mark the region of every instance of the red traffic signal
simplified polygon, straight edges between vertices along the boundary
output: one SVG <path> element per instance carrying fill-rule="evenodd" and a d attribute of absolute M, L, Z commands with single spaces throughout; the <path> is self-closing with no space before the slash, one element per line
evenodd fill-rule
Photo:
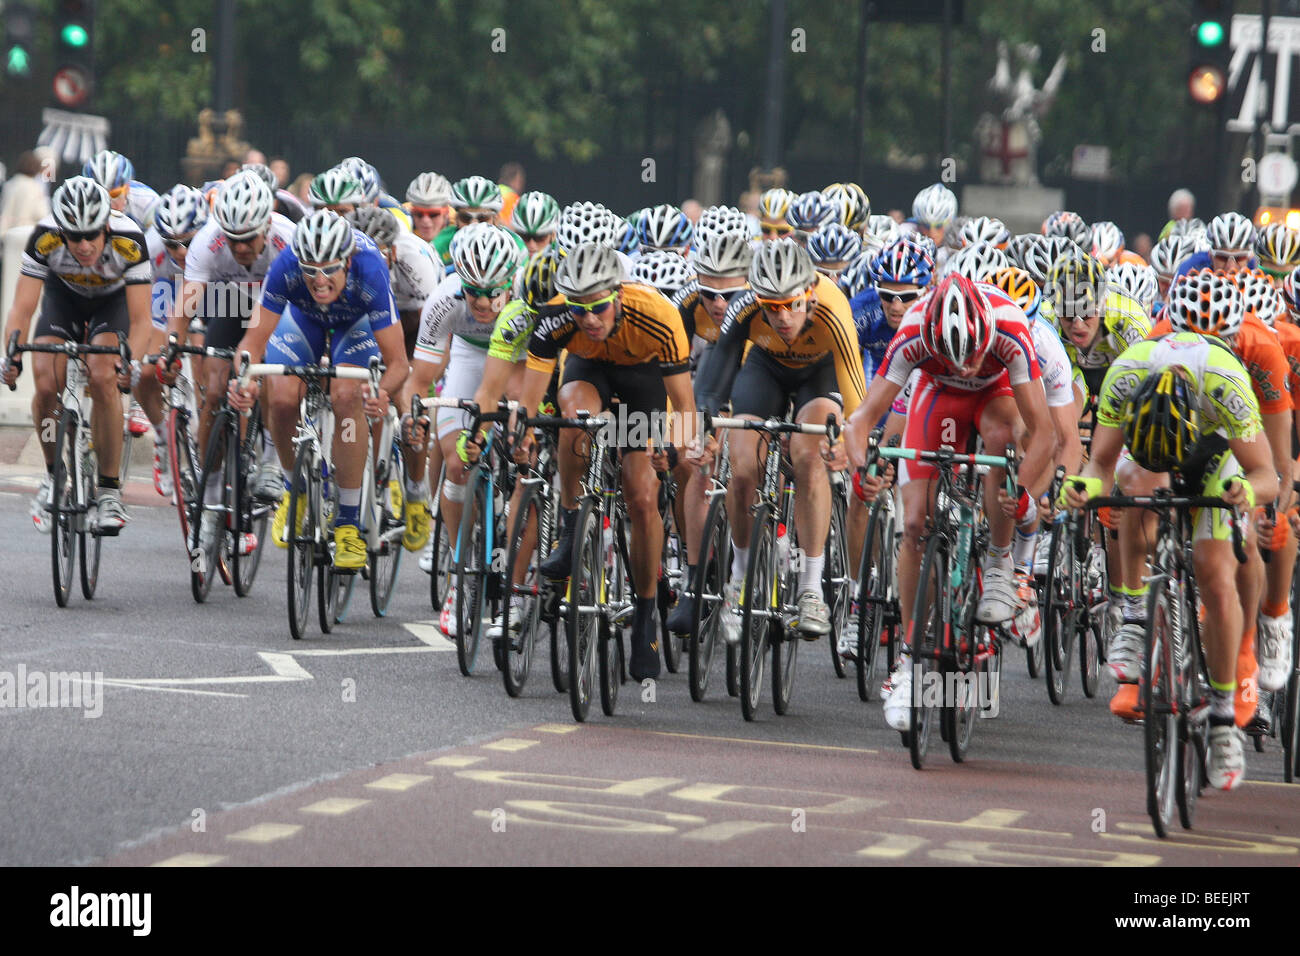
<path fill-rule="evenodd" d="M 1198 103 L 1208 105 L 1218 102 L 1224 94 L 1226 86 L 1226 79 L 1222 70 L 1218 66 L 1207 65 L 1194 68 L 1188 78 L 1188 89 L 1193 100 Z"/>

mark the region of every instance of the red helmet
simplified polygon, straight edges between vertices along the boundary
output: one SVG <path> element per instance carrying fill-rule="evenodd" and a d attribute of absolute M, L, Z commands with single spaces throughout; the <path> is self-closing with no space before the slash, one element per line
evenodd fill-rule
<path fill-rule="evenodd" d="M 954 374 L 979 369 L 993 341 L 996 323 L 991 314 L 992 306 L 977 284 L 965 276 L 953 273 L 941 280 L 929 298 L 922 325 L 922 340 L 930 354 L 945 364 Z"/>

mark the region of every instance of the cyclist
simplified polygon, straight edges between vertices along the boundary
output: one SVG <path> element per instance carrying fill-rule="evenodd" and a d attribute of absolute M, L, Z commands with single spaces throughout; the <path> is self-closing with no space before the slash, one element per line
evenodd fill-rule
<path fill-rule="evenodd" d="M 845 427 L 850 458 L 858 468 L 864 464 L 867 438 L 916 368 L 922 373 L 911 393 L 904 444 L 912 448 L 965 447 L 973 426 L 995 453 L 1027 432 L 1026 450 L 1019 473 L 1021 482 L 1014 499 L 1007 495 L 1000 469 L 989 472 L 984 491 L 991 541 L 984 559 L 983 593 L 975 614 L 980 622 L 997 623 L 1011 619 L 1019 604 L 1012 571 L 1013 523 L 1025 524 L 1051 479 L 1050 464 L 1058 441 L 1047 405 L 1028 320 L 1023 311 L 999 289 L 954 273 L 939 282 L 930 296 L 910 307 L 862 406 Z M 915 596 L 926 517 L 931 511 L 931 466 L 908 461 L 899 470 L 904 516 L 904 541 L 899 553 L 898 579 L 905 634 L 909 625 Z M 884 706 L 886 721 L 893 729 L 906 729 L 911 703 L 911 660 L 906 650 L 900 656 Z M 884 480 L 877 476 L 860 482 L 869 499 L 879 492 Z"/>
<path fill-rule="evenodd" d="M 531 191 L 519 196 L 511 215 L 510 227 L 523 241 L 529 256 L 533 255 L 553 242 L 560 218 L 560 208 L 554 198 L 545 192 Z"/>
<path fill-rule="evenodd" d="M 684 255 L 691 246 L 695 237 L 694 226 L 680 209 L 667 203 L 649 208 L 637 221 L 639 247 L 643 255 L 651 251 L 673 252 Z"/>
<path fill-rule="evenodd" d="M 1012 237 L 1010 232 L 1001 220 L 985 216 L 969 219 L 960 229 L 959 236 L 963 248 L 973 244 L 987 243 L 1000 250 L 1005 251 Z"/>
<path fill-rule="evenodd" d="M 556 272 L 557 299 L 545 307 L 531 338 L 521 402 L 525 409 L 536 408 L 549 384 L 560 349 L 568 349 L 558 401 L 566 418 L 582 410 L 603 411 L 616 395 L 637 419 L 651 422 L 672 404 L 667 441 L 654 457 L 672 459 L 676 448 L 684 447 L 688 458 L 700 458 L 690 427 L 695 411 L 689 372 L 689 341 L 680 315 L 664 297 L 646 286 L 625 282 L 617 253 L 609 247 L 587 242 L 569 251 Z M 646 445 L 628 433 L 621 442 L 622 491 L 631 525 L 630 555 L 636 599 L 629 673 L 638 681 L 660 674 L 656 599 L 664 530 L 658 506 L 659 482 Z M 564 579 L 571 571 L 579 485 L 584 466 L 574 441 L 561 441 L 559 459 L 562 513 L 559 544 L 539 569 L 547 578 Z M 527 460 L 534 440 L 530 433 L 516 451 L 517 460 Z"/>
<path fill-rule="evenodd" d="M 1079 476 L 1086 488 L 1081 492 L 1067 479 L 1061 500 L 1071 508 L 1082 507 L 1088 497 L 1099 495 L 1122 459 L 1155 474 L 1177 471 L 1186 492 L 1220 497 L 1236 508 L 1250 508 L 1258 498 L 1273 499 L 1278 487 L 1250 381 L 1240 361 L 1217 338 L 1179 333 L 1135 344 L 1118 357 L 1102 383 L 1090 459 Z M 1239 566 L 1230 553 L 1231 526 L 1219 510 L 1207 509 L 1195 516 L 1193 559 L 1199 594 L 1206 611 L 1202 635 L 1211 686 L 1209 749 L 1206 771 L 1211 787 L 1234 789 L 1244 777 L 1243 737 L 1234 725 L 1250 717 L 1234 705 L 1239 644 L 1244 630 L 1252 629 L 1259 593 L 1259 556 L 1247 542 L 1248 564 Z M 1229 281 L 1213 276 L 1173 287 L 1169 312 L 1202 325 L 1229 321 L 1242 310 L 1240 295 Z M 1125 681 L 1111 710 L 1133 714 L 1137 705 L 1140 649 L 1125 665 Z M 1200 286 L 1214 287 L 1215 299 L 1200 298 Z"/>
<path fill-rule="evenodd" d="M 449 245 L 456 228 L 450 221 L 449 214 L 452 195 L 451 186 L 446 178 L 435 172 L 425 172 L 418 175 L 408 186 L 406 198 L 412 222 L 412 231 L 420 238 L 431 245 L 441 261 L 446 262 L 449 256 Z"/>
<path fill-rule="evenodd" d="M 936 183 L 921 190 L 914 199 L 912 207 L 912 218 L 917 224 L 920 232 L 938 246 L 943 244 L 948 228 L 957 214 L 958 204 L 955 194 L 941 183 Z"/>
<path fill-rule="evenodd" d="M 329 383 L 336 416 L 333 463 L 340 500 L 334 528 L 335 567 L 358 570 L 366 564 L 366 545 L 358 530 L 362 479 L 365 466 L 366 443 L 342 440 L 342 433 L 362 417 L 379 418 L 386 413 L 390 395 L 399 394 L 408 374 L 401 331 L 391 293 L 387 265 L 374 243 L 330 210 L 317 210 L 303 219 L 294 230 L 292 244 L 275 258 L 263 284 L 257 319 L 250 325 L 237 349 L 249 352 L 254 363 L 262 360 L 293 365 L 318 363 L 329 345 L 331 364 L 366 367 L 372 355 L 379 355 L 385 367 L 377 396 L 364 383 L 339 379 Z M 292 474 L 295 455 L 293 439 L 303 387 L 278 382 L 268 398 L 268 424 L 286 474 Z M 291 522 L 295 536 L 302 522 L 301 512 L 290 521 L 288 495 L 283 497 L 273 522 L 272 537 L 279 547 L 289 546 L 284 534 Z M 230 403 L 242 411 L 252 407 L 260 387 L 254 379 L 245 390 L 232 378 L 229 389 Z"/>
<path fill-rule="evenodd" d="M 833 222 L 819 228 L 810 237 L 807 244 L 807 249 L 818 272 L 836 281 L 851 261 L 862 251 L 862 238 L 860 234 L 839 222 Z"/>
<path fill-rule="evenodd" d="M 1255 250 L 1262 269 L 1277 285 L 1300 265 L 1300 231 L 1289 227 L 1282 222 L 1272 222 L 1258 232 Z"/>
<path fill-rule="evenodd" d="M 114 210 L 123 212 L 143 230 L 147 229 L 153 222 L 153 211 L 159 197 L 155 191 L 144 183 L 136 179 L 133 164 L 124 156 L 106 148 L 95 154 L 83 167 L 82 175 L 93 179 L 109 191 Z"/>
<path fill-rule="evenodd" d="M 857 182 L 833 183 L 822 190 L 823 196 L 837 207 L 837 215 L 835 221 L 856 233 L 861 234 L 867 229 L 871 217 L 871 206 L 869 198 Z"/>
<path fill-rule="evenodd" d="M 16 331 L 21 342 L 27 341 L 30 322 L 39 302 L 42 310 L 32 337 L 35 344 L 54 344 L 62 341 L 116 347 L 118 332 L 128 333 L 132 354 L 142 355 L 150 328 L 151 271 L 144 235 L 130 218 L 111 209 L 109 192 L 89 177 L 71 177 L 51 197 L 51 214 L 39 221 L 27 241 L 4 334 L 6 343 Z M 137 360 L 129 368 L 117 369 L 114 355 L 94 354 L 85 357 L 93 405 L 91 427 L 99 463 L 97 512 L 93 519 L 99 535 L 117 536 L 127 519 L 120 494 L 120 471 L 123 442 L 122 405 L 118 389 L 129 387 L 140 372 Z M 48 532 L 53 492 L 54 431 L 46 424 L 56 420 L 65 363 L 52 353 L 32 353 L 35 394 L 32 404 L 33 423 L 45 457 L 47 471 L 33 503 L 32 514 L 38 530 Z M 16 359 L 5 368 L 3 382 L 13 386 L 23 365 Z"/>
<path fill-rule="evenodd" d="M 734 416 L 756 420 L 784 417 L 792 401 L 797 422 L 818 424 L 853 413 L 865 395 L 865 378 L 849 304 L 832 280 L 817 273 L 807 252 L 792 238 L 764 242 L 755 253 L 749 269 L 749 288 L 730 303 L 716 346 L 696 385 L 701 408 L 714 414 L 729 398 Z M 830 487 L 818 437 L 795 433 L 789 443 L 796 484 L 795 515 L 804 557 L 797 587 L 798 628 L 809 641 L 829 633 L 829 611 L 821 595 L 825 544 L 830 525 Z M 751 527 L 742 517 L 747 514 L 759 482 L 758 432 L 738 431 L 730 435 L 732 471 L 728 492 L 728 512 L 737 518 L 732 525 L 733 561 L 723 617 L 725 638 L 733 644 L 738 639 L 737 610 L 748 565 Z"/>
<path fill-rule="evenodd" d="M 795 194 L 789 190 L 779 187 L 774 187 L 763 192 L 759 200 L 760 239 L 767 240 L 788 236 L 793 230 L 786 220 L 786 215 Z"/>
<path fill-rule="evenodd" d="M 1204 241 L 1195 236 L 1171 236 L 1157 242 L 1151 252 L 1151 266 L 1156 273 L 1157 283 L 1157 295 L 1151 314 L 1158 314 L 1163 308 L 1165 297 L 1181 263 L 1197 253 L 1209 249 Z"/>
<path fill-rule="evenodd" d="M 295 224 L 302 219 L 306 212 L 300 200 L 290 192 L 279 187 L 278 179 L 268 166 L 262 163 L 245 163 L 239 171 L 248 171 L 252 172 L 264 181 L 272 192 L 274 197 L 273 211 L 283 215 L 286 219 Z"/>
<path fill-rule="evenodd" d="M 404 230 L 391 210 L 378 206 L 360 206 L 344 216 L 356 228 L 373 240 L 388 264 L 393 296 L 401 321 L 408 358 L 412 356 L 419 329 L 420 314 L 426 302 L 443 278 L 443 265 L 430 245 L 411 232 Z"/>
<path fill-rule="evenodd" d="M 795 196 L 790 203 L 786 213 L 786 221 L 793 231 L 790 236 L 802 246 L 806 247 L 810 237 L 822 227 L 836 222 L 839 212 L 839 204 L 827 199 L 821 192 L 814 190 Z"/>
<path fill-rule="evenodd" d="M 1175 273 L 1176 278 L 1198 270 L 1207 268 L 1220 273 L 1234 271 L 1241 268 L 1252 269 L 1258 268 L 1258 261 L 1255 256 L 1256 230 L 1250 220 L 1236 212 L 1227 212 L 1215 217 L 1206 228 L 1205 239 L 1209 246 L 1208 250 L 1198 252 L 1182 260 Z"/>
<path fill-rule="evenodd" d="M 365 202 L 365 195 L 361 185 L 350 172 L 340 166 L 336 166 L 316 176 L 310 185 L 309 196 L 314 209 L 324 208 L 342 215 L 348 213 Z"/>

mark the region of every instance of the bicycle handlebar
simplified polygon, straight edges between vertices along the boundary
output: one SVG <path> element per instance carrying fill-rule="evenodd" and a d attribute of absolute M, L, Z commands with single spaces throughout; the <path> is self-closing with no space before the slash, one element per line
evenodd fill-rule
<path fill-rule="evenodd" d="M 1114 495 L 1089 498 L 1083 507 L 1088 509 L 1137 507 L 1158 510 L 1186 510 L 1202 508 L 1217 508 L 1232 512 L 1233 551 L 1238 563 L 1243 564 L 1247 561 L 1240 524 L 1240 517 L 1234 507 L 1218 497 L 1201 496 L 1165 495 L 1134 496 Z M 1076 489 L 1081 490 L 1081 482 L 1075 482 Z"/>
<path fill-rule="evenodd" d="M 120 361 L 118 371 L 128 368 L 132 362 L 126 333 L 119 331 L 115 332 L 118 342 L 117 346 L 84 344 L 66 341 L 60 343 L 36 344 L 30 343 L 23 345 L 18 344 L 19 334 L 16 330 L 11 334 L 6 351 L 6 365 L 16 362 L 21 372 L 21 361 L 16 357 L 23 352 L 33 352 L 62 354 L 74 357 L 91 354 L 117 354 Z M 9 387 L 11 391 L 16 390 L 16 384 Z M 120 389 L 124 394 L 130 392 L 130 388 L 124 390 Z"/>

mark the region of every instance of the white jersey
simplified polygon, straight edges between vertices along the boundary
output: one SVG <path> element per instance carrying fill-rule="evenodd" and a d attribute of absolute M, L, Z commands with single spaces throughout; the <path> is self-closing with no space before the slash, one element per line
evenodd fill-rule
<path fill-rule="evenodd" d="M 58 278 L 72 292 L 87 299 L 101 298 L 114 294 L 128 285 L 150 283 L 152 276 L 144 235 L 133 221 L 121 212 L 113 211 L 107 223 L 108 234 L 100 258 L 89 266 L 80 265 L 65 244 L 62 231 L 51 215 L 39 221 L 31 233 L 21 259 L 21 275 L 44 281 L 51 276 Z"/>
<path fill-rule="evenodd" d="M 1032 322 L 1030 329 L 1039 365 L 1048 407 L 1060 407 L 1072 404 L 1075 400 L 1072 366 L 1058 335 L 1048 322 L 1041 319 Z"/>
<path fill-rule="evenodd" d="M 437 364 L 443 359 L 449 340 L 454 336 L 486 354 L 496 320 L 481 322 L 475 319 L 463 297 L 460 276 L 453 274 L 444 279 L 428 298 L 422 311 L 418 336 L 414 351 L 414 359 Z"/>
<path fill-rule="evenodd" d="M 231 252 L 228 241 L 215 218 L 210 219 L 193 238 L 186 259 L 184 279 L 190 282 L 200 282 L 209 286 L 209 293 L 201 297 L 197 316 L 208 319 L 237 315 L 242 318 L 250 318 L 261 297 L 261 286 L 275 258 L 293 242 L 294 224 L 280 214 L 272 213 L 271 222 L 263 250 L 247 269 L 238 263 Z"/>
<path fill-rule="evenodd" d="M 390 267 L 391 288 L 396 308 L 400 311 L 413 311 L 422 310 L 426 302 L 444 279 L 444 268 L 438 255 L 432 246 L 410 232 L 402 231 L 393 244 L 394 259 Z"/>
<path fill-rule="evenodd" d="M 129 186 L 126 205 L 123 211 L 144 230 L 152 227 L 156 207 L 160 198 L 157 192 L 142 182 L 135 180 L 131 180 Z"/>
<path fill-rule="evenodd" d="M 184 271 L 183 267 L 174 260 L 164 243 L 160 234 L 155 226 L 151 226 L 145 233 L 145 238 L 155 283 L 162 281 L 169 282 L 177 277 L 182 276 Z"/>

